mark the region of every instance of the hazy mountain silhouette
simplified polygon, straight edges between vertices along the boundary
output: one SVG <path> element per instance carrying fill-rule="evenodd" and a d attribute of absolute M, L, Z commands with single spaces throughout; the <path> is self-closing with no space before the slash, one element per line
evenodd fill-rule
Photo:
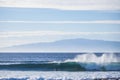
<path fill-rule="evenodd" d="M 64 39 L 66 40 L 61 40 L 53 42 L 39 43 L 30 44 L 22 45 L 15 46 L 7 48 L 5 49 L 9 51 L 10 50 L 15 51 L 13 50 L 18 51 L 29 51 L 27 52 L 32 51 L 40 51 L 44 52 L 48 51 L 52 52 L 53 51 L 60 51 L 65 52 L 63 51 L 72 52 L 70 51 L 75 52 L 81 52 L 85 51 L 84 52 L 88 51 L 103 52 L 105 51 L 110 52 L 108 51 L 119 52 L 120 50 L 120 42 L 114 41 L 109 41 L 97 40 L 81 39 Z"/>

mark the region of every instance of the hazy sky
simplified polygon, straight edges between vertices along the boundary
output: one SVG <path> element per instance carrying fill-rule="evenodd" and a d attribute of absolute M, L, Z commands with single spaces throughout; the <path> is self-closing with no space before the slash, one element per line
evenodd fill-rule
<path fill-rule="evenodd" d="M 32 43 L 41 42 L 48 42 L 58 40 L 76 38 L 94 39 L 105 40 L 116 41 L 120 41 L 120 0 L 0 0 L 0 48 L 5 47 L 17 45 Z"/>

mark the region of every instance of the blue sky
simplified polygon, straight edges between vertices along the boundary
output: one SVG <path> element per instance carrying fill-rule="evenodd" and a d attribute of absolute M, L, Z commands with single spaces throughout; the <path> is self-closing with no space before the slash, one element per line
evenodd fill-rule
<path fill-rule="evenodd" d="M 71 0 L 66 0 L 62 1 L 58 0 L 54 1 L 55 0 L 28 0 L 30 1 L 25 0 L 19 1 L 21 0 L 0 0 L 0 48 L 5 47 L 7 47 L 17 45 L 33 43 L 42 42 L 49 42 L 58 40 L 76 38 L 95 39 L 113 41 L 120 41 L 120 5 L 120 1 L 118 0 L 85 0 L 75 0 L 77 1 Z"/>
<path fill-rule="evenodd" d="M 120 18 L 119 16 L 120 12 L 118 9 L 115 13 L 115 11 L 107 11 L 103 10 L 105 11 L 89 10 L 90 11 L 86 10 L 62 10 L 54 9 L 34 8 L 5 8 L 1 7 L 0 9 L 1 13 L 0 12 L 1 17 L 0 15 L 0 20 L 21 20 L 34 21 L 32 20 L 39 21 L 47 21 L 45 20 L 50 21 L 48 20 L 57 21 L 55 20 L 60 21 L 58 20 L 62 21 L 60 20 L 69 21 L 67 20 L 72 21 L 87 20 L 87 21 L 90 20 L 119 20 Z"/>

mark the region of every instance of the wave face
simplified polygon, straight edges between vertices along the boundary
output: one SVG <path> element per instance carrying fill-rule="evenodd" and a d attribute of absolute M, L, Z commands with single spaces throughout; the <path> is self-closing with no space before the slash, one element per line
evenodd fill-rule
<path fill-rule="evenodd" d="M 5 70 L 5 69 L 10 70 L 34 70 L 49 71 L 83 71 L 84 69 L 85 68 L 81 67 L 81 65 L 77 63 L 73 62 L 58 63 L 56 62 L 57 63 L 53 62 L 38 62 L 34 61 L 36 62 L 22 62 L 19 64 L 15 64 L 11 63 L 13 64 L 7 64 L 9 63 L 1 65 L 0 64 L 0 69 Z"/>
<path fill-rule="evenodd" d="M 60 60 L 56 60 L 52 58 L 51 57 L 48 61 L 46 60 L 41 59 L 43 60 L 41 60 L 39 59 L 31 61 L 27 61 L 30 59 L 24 60 L 25 59 L 17 61 L 15 60 L 4 61 L 0 61 L 0 70 L 16 70 L 33 71 L 37 70 L 42 71 L 120 71 L 120 60 L 119 56 L 114 54 L 115 53 L 108 53 L 108 54 L 106 53 L 98 55 L 97 53 L 97 55 L 93 53 L 88 53 L 86 54 L 77 54 L 76 57 L 70 59 L 67 57 L 66 59 L 62 60 L 58 59 Z M 54 58 L 56 54 L 57 58 L 58 57 L 56 53 L 54 56 L 53 54 Z M 50 55 L 46 56 L 49 57 L 49 56 Z M 67 53 L 66 55 L 68 55 Z"/>
<path fill-rule="evenodd" d="M 120 71 L 120 63 L 115 63 L 103 64 L 105 65 L 101 64 L 103 65 L 92 63 L 84 63 L 70 62 L 57 63 L 53 63 L 49 62 L 51 63 L 47 62 L 43 63 L 44 62 L 40 63 L 35 64 L 37 63 L 36 62 L 32 63 L 27 62 L 24 64 L 25 63 L 17 64 L 12 64 L 14 63 L 10 64 L 10 63 L 0 65 L 0 70 L 33 70 L 48 71 Z"/>
<path fill-rule="evenodd" d="M 18 63 L 9 63 L 9 65 L 7 61 L 7 64 L 3 63 L 5 64 L 0 64 L 0 70 L 29 70 L 27 71 L 31 70 L 35 70 L 46 71 L 120 71 L 120 63 L 113 62 L 108 64 L 104 64 L 88 63 L 72 62 L 21 62 L 20 64 Z"/>

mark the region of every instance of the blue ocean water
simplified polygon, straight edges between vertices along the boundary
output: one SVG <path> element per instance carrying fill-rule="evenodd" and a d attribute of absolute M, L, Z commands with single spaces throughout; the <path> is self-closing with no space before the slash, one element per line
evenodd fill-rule
<path fill-rule="evenodd" d="M 72 59 L 76 56 L 81 54 L 79 53 L 0 53 L 0 61 L 63 61 L 67 59 Z"/>
<path fill-rule="evenodd" d="M 103 80 L 101 79 L 110 80 L 119 80 L 120 78 L 120 54 L 118 53 L 0 53 L 0 80 Z"/>
<path fill-rule="evenodd" d="M 31 71 L 31 70 L 34 71 L 38 70 L 41 71 L 120 71 L 120 54 L 118 53 L 0 53 L 0 70 L 10 70 Z"/>

